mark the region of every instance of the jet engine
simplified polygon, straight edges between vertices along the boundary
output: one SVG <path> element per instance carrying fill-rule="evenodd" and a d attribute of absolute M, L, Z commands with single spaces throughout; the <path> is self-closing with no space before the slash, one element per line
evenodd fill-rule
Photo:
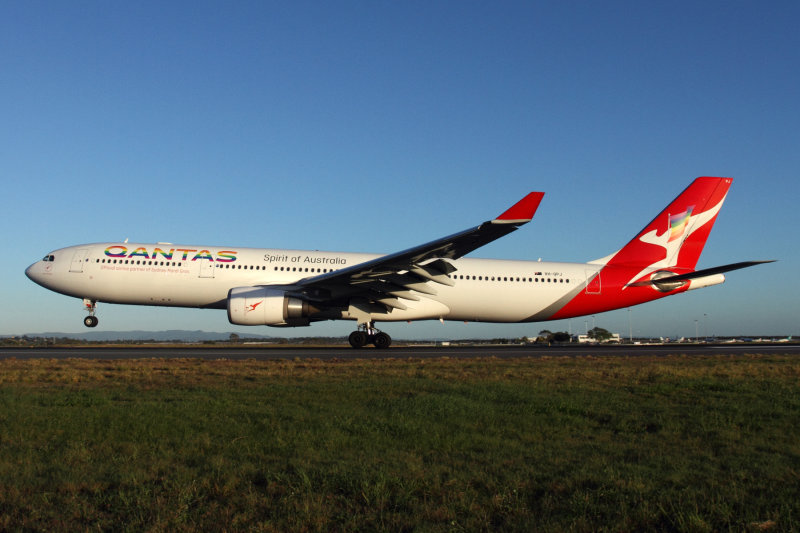
<path fill-rule="evenodd" d="M 278 327 L 308 326 L 310 322 L 309 315 L 318 310 L 305 301 L 296 297 L 288 295 L 285 291 L 266 287 L 238 287 L 230 290 L 227 301 L 228 320 L 233 324 L 242 325 L 264 325 Z"/>

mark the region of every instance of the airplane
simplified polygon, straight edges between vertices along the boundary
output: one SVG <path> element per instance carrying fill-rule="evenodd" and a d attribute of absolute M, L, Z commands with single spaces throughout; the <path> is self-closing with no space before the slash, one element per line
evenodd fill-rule
<path fill-rule="evenodd" d="M 694 269 L 732 182 L 732 178 L 698 177 L 625 246 L 606 257 L 584 263 L 549 262 L 468 258 L 463 256 L 530 223 L 543 197 L 542 191 L 528 194 L 497 217 L 472 228 L 389 255 L 359 253 L 148 243 L 107 242 L 74 246 L 54 250 L 26 269 L 27 278 L 50 290 L 82 299 L 87 313 L 83 324 L 95 328 L 97 303 L 225 309 L 231 324 L 297 327 L 324 320 L 353 320 L 358 328 L 349 335 L 349 343 L 356 349 L 371 344 L 380 349 L 389 348 L 392 337 L 376 328 L 378 322 L 427 320 L 508 323 L 535 322 L 571 318 L 627 307 L 724 282 L 726 272 L 772 261 L 748 261 L 700 270 Z"/>

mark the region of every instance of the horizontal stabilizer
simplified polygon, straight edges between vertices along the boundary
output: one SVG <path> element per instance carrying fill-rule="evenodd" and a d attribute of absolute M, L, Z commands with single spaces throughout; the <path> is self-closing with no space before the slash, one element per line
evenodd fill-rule
<path fill-rule="evenodd" d="M 761 264 L 775 262 L 775 260 L 763 260 L 759 261 L 746 261 L 695 271 L 688 273 L 656 278 L 652 278 L 649 280 L 633 283 L 628 285 L 630 287 L 635 287 L 653 285 L 662 285 L 690 280 L 714 275 Z"/>

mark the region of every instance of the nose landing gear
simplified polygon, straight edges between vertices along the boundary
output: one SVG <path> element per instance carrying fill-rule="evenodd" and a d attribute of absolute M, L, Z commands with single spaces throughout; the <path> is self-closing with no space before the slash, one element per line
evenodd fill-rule
<path fill-rule="evenodd" d="M 350 344 L 354 348 L 359 349 L 370 343 L 379 349 L 387 349 L 391 344 L 391 337 L 387 334 L 378 330 L 374 326 L 374 321 L 358 325 L 358 330 L 351 333 L 348 339 Z"/>
<path fill-rule="evenodd" d="M 96 300 L 84 299 L 83 302 L 85 310 L 89 312 L 89 316 L 86 316 L 83 321 L 85 326 L 91 328 L 97 326 L 99 319 L 95 316 L 96 304 Z"/>

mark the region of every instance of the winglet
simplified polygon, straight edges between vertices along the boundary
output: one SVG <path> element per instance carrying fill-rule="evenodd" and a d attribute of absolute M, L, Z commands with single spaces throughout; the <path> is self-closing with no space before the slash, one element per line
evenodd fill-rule
<path fill-rule="evenodd" d="M 543 192 L 531 192 L 499 216 L 492 222 L 517 223 L 527 222 L 532 219 L 541 201 L 544 194 Z"/>

